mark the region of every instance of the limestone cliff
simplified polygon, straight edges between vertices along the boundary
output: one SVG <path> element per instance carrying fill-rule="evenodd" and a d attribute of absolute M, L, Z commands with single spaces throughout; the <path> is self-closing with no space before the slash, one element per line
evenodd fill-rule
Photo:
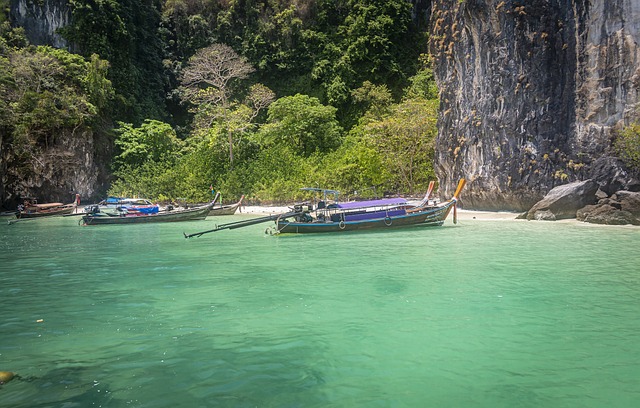
<path fill-rule="evenodd" d="M 431 48 L 434 59 L 436 77 L 441 90 L 441 106 L 436 163 L 443 196 L 448 196 L 460 176 L 469 179 L 462 199 L 467 208 L 524 210 L 529 208 L 555 186 L 572 181 L 594 178 L 609 194 L 620 188 L 632 188 L 633 180 L 610 153 L 613 129 L 629 120 L 637 109 L 640 86 L 640 3 L 629 0 L 525 0 L 512 1 L 490 0 L 437 0 L 433 2 Z"/>
<path fill-rule="evenodd" d="M 60 28 L 64 27 L 69 24 L 71 16 L 71 11 L 66 0 L 10 0 L 10 19 L 14 25 L 25 28 L 25 33 L 30 43 L 36 45 L 50 45 L 57 48 L 68 48 L 67 42 L 56 31 Z"/>
<path fill-rule="evenodd" d="M 0 164 L 2 168 L 0 175 L 2 189 L 0 193 L 2 208 L 13 209 L 26 197 L 34 197 L 42 202 L 49 201 L 68 203 L 73 201 L 76 193 L 80 194 L 82 202 L 93 202 L 97 199 L 102 198 L 108 188 L 109 172 L 105 164 L 107 157 L 111 157 L 113 141 L 104 135 L 95 135 L 87 128 L 70 131 L 62 131 L 56 139 L 55 144 L 47 147 L 33 146 L 30 152 L 17 152 L 10 149 L 0 149 Z"/>
<path fill-rule="evenodd" d="M 13 209 L 26 197 L 35 197 L 41 201 L 72 202 L 77 192 L 83 201 L 90 201 L 103 197 L 108 186 L 109 174 L 108 163 L 113 152 L 113 142 L 107 134 L 97 134 L 87 126 L 80 126 L 73 128 L 60 127 L 49 139 L 50 144 L 32 143 L 22 144 L 18 147 L 11 143 L 10 131 L 0 126 L 0 209 Z M 59 48 L 68 48 L 64 40 L 55 31 L 69 23 L 70 11 L 66 0 L 10 0 L 10 12 L 12 24 L 23 27 L 30 42 L 35 45 L 49 45 Z"/>

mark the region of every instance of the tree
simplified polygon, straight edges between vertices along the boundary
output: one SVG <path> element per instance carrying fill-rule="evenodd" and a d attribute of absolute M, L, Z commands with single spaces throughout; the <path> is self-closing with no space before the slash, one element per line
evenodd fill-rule
<path fill-rule="evenodd" d="M 365 114 L 362 119 L 372 118 L 379 119 L 383 116 L 389 114 L 389 109 L 393 102 L 393 98 L 391 93 L 386 85 L 377 86 L 366 80 L 361 87 L 351 92 L 354 102 L 364 105 L 367 109 Z"/>
<path fill-rule="evenodd" d="M 66 51 L 43 46 L 34 49 L 28 48 L 10 52 L 5 67 L 8 77 L 3 82 L 7 85 L 2 92 L 9 104 L 14 139 L 26 144 L 40 145 L 46 148 L 55 145 L 55 136 L 66 128 L 75 129 L 89 122 L 97 117 L 101 105 L 95 105 L 92 101 L 104 105 L 113 95 L 111 84 L 106 78 L 108 63 L 94 56 L 89 62 L 80 56 Z"/>
<path fill-rule="evenodd" d="M 160 24 L 160 2 L 143 0 L 67 0 L 67 4 L 72 13 L 70 23 L 60 29 L 59 33 L 85 57 L 95 54 L 108 61 L 111 67 L 109 75 L 118 96 L 118 103 L 111 106 L 113 113 L 118 119 L 140 123 L 145 118 L 162 119 L 165 115 L 165 99 L 167 79 L 163 67 L 164 45 L 158 32 Z"/>
<path fill-rule="evenodd" d="M 321 23 L 325 21 L 326 27 L 317 27 L 317 31 L 306 35 L 314 40 L 309 44 L 314 61 L 311 75 L 324 89 L 327 101 L 334 106 L 341 107 L 340 114 L 344 123 L 351 123 L 362 111 L 348 109 L 352 90 L 367 80 L 373 83 L 388 84 L 395 95 L 399 95 L 401 89 L 405 84 L 407 75 L 416 69 L 417 44 L 423 43 L 418 39 L 416 28 L 411 21 L 411 3 L 404 0 L 367 1 L 363 0 L 349 0 L 344 2 L 324 2 L 319 6 L 322 11 L 318 17 Z"/>
<path fill-rule="evenodd" d="M 147 120 L 139 127 L 135 127 L 131 124 L 119 122 L 119 127 L 114 131 L 119 135 L 115 142 L 119 150 L 113 161 L 114 175 L 118 178 L 111 184 L 110 193 L 116 195 L 123 195 L 136 194 L 161 200 L 174 199 L 182 195 L 180 191 L 180 180 L 185 177 L 184 173 L 175 171 L 182 157 L 183 141 L 177 138 L 174 130 L 169 124 L 154 120 Z"/>
<path fill-rule="evenodd" d="M 365 138 L 384 157 L 383 162 L 390 174 L 396 175 L 396 189 L 412 193 L 418 189 L 425 187 L 429 180 L 434 177 L 433 162 L 435 137 L 437 133 L 436 121 L 437 117 L 438 100 L 409 99 L 393 107 L 389 116 L 377 121 L 372 121 L 364 125 Z"/>
<path fill-rule="evenodd" d="M 136 128 L 131 124 L 119 122 L 119 127 L 114 131 L 119 135 L 115 142 L 121 152 L 114 157 L 114 165 L 116 174 L 124 170 L 140 167 L 149 162 L 168 164 L 172 164 L 177 156 L 184 143 L 176 137 L 176 133 L 170 125 L 156 120 L 146 120 L 140 127 Z"/>
<path fill-rule="evenodd" d="M 325 153 L 329 152 L 340 146 L 343 131 L 336 118 L 336 108 L 329 106 L 322 105 L 318 99 L 304 95 L 298 94 L 294 96 L 280 98 L 269 107 L 268 112 L 267 124 L 261 128 L 258 137 L 266 146 L 275 145 L 287 145 L 297 154 L 304 157 L 308 157 L 316 152 Z"/>
<path fill-rule="evenodd" d="M 194 56 L 190 58 L 181 78 L 183 98 L 195 105 L 199 115 L 199 128 L 209 128 L 215 121 L 219 122 L 228 140 L 230 164 L 233 168 L 234 156 L 234 133 L 242 133 L 247 127 L 237 125 L 237 117 L 244 117 L 247 125 L 255 118 L 260 111 L 269 105 L 275 96 L 268 88 L 259 84 L 254 85 L 250 90 L 244 105 L 251 109 L 251 114 L 243 114 L 243 105 L 233 98 L 238 80 L 247 78 L 254 70 L 244 57 L 240 56 L 229 46 L 222 44 L 214 44 L 208 47 L 198 50 Z"/>

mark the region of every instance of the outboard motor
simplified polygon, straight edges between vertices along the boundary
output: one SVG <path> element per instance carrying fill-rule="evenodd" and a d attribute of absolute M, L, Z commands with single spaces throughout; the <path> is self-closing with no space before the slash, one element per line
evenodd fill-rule
<path fill-rule="evenodd" d="M 296 221 L 299 222 L 312 222 L 313 219 L 309 213 L 309 212 L 313 211 L 313 206 L 307 203 L 302 203 L 298 204 L 295 204 L 293 208 L 295 212 L 302 213 L 296 216 L 295 217 Z"/>
<path fill-rule="evenodd" d="M 308 204 L 309 203 L 304 203 L 300 204 L 295 204 L 294 207 L 294 211 L 297 212 L 308 212 L 313 211 L 313 206 Z"/>
<path fill-rule="evenodd" d="M 89 205 L 91 206 L 86 206 L 84 209 L 85 213 L 92 214 L 96 214 L 100 213 L 100 210 L 99 205 Z"/>

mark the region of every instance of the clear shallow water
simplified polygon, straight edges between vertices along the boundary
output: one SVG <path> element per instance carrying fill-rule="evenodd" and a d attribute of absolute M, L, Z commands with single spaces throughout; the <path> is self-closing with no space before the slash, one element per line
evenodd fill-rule
<path fill-rule="evenodd" d="M 633 407 L 640 398 L 640 228 L 592 226 L 570 223 L 465 220 L 454 226 L 449 219 L 444 227 L 336 235 L 267 236 L 263 232 L 269 223 L 185 240 L 181 234 L 205 230 L 240 216 L 171 224 L 79 227 L 74 217 L 0 224 L 0 369 L 18 372 L 23 378 L 0 388 L 0 407 L 360 407 Z"/>

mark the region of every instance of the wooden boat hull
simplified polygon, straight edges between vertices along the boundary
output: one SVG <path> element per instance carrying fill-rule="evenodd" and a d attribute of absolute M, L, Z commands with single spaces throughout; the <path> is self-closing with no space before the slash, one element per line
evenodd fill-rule
<path fill-rule="evenodd" d="M 387 216 L 378 218 L 359 220 L 334 222 L 330 221 L 324 222 L 299 222 L 286 219 L 280 219 L 276 221 L 277 233 L 310 233 L 333 232 L 358 231 L 363 230 L 396 228 L 412 226 L 440 226 L 443 224 L 455 202 L 456 201 L 450 201 L 441 206 L 429 208 L 422 211 L 393 216 Z"/>
<path fill-rule="evenodd" d="M 208 215 L 211 216 L 234 215 L 239 207 L 240 206 L 235 204 L 231 206 L 226 206 L 219 208 L 213 208 L 209 211 Z"/>
<path fill-rule="evenodd" d="M 219 207 L 213 207 L 209 212 L 208 216 L 214 216 L 233 215 L 235 214 L 237 210 L 240 206 L 244 198 L 244 194 L 237 203 L 230 205 L 223 206 Z"/>
<path fill-rule="evenodd" d="M 175 210 L 146 215 L 124 215 L 92 214 L 83 216 L 81 222 L 85 225 L 110 225 L 133 224 L 168 222 L 190 221 L 195 220 L 204 220 L 207 216 L 211 208 L 212 204 L 185 210 Z"/>
<path fill-rule="evenodd" d="M 19 218 L 38 218 L 43 217 L 64 215 L 72 213 L 76 207 L 72 204 L 70 204 L 65 206 L 56 208 L 38 210 L 34 211 L 27 210 L 21 211 L 18 215 Z"/>

